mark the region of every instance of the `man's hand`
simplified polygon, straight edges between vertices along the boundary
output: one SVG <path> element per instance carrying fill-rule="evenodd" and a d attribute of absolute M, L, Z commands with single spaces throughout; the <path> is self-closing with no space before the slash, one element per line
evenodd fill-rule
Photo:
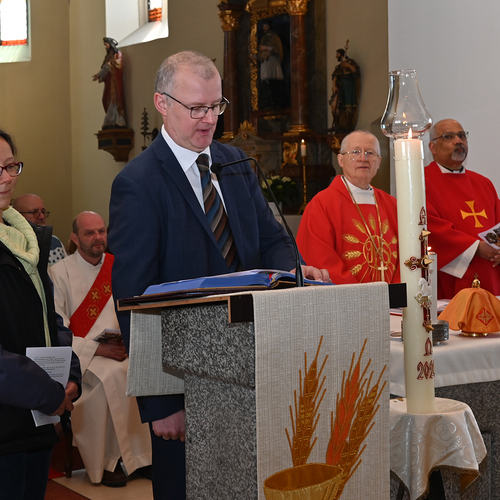
<path fill-rule="evenodd" d="M 161 420 L 152 422 L 153 431 L 157 437 L 161 437 L 166 440 L 172 439 L 175 440 L 180 439 L 183 443 L 185 440 L 185 410 L 183 409 Z"/>
<path fill-rule="evenodd" d="M 95 351 L 95 355 L 105 357 L 119 361 L 124 361 L 127 357 L 127 353 L 123 341 L 115 342 L 111 341 L 109 342 L 101 343 Z"/>
<path fill-rule="evenodd" d="M 493 262 L 493 267 L 496 267 L 500 262 L 500 249 L 496 249 L 492 247 L 487 243 L 483 241 L 480 241 L 476 252 L 477 255 L 486 260 Z"/>
<path fill-rule="evenodd" d="M 69 398 L 72 401 L 78 397 L 78 387 L 76 383 L 71 381 L 69 381 L 67 385 L 65 390 L 66 394 Z"/>
<path fill-rule="evenodd" d="M 64 413 L 65 410 L 71 411 L 75 408 L 70 398 L 67 393 L 66 393 L 63 401 L 60 406 L 51 416 L 57 415 L 60 416 Z"/>
<path fill-rule="evenodd" d="M 311 280 L 319 281 L 327 283 L 332 283 L 331 279 L 330 279 L 328 270 L 324 269 L 317 269 L 316 267 L 301 265 L 304 277 Z M 292 269 L 290 272 L 295 274 L 295 269 Z"/>

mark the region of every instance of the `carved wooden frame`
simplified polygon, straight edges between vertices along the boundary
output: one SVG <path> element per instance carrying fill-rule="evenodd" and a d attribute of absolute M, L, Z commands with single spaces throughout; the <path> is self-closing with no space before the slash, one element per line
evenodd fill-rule
<path fill-rule="evenodd" d="M 279 1 L 268 0 L 265 8 L 261 7 L 264 2 L 260 1 L 251 0 L 247 5 L 246 9 L 250 14 L 250 39 L 249 43 L 250 47 L 250 75 L 251 97 L 251 105 L 252 111 L 259 111 L 259 100 L 258 79 L 259 75 L 257 58 L 258 50 L 258 40 L 257 36 L 258 28 L 258 22 L 263 19 L 270 18 L 283 14 L 288 14 L 288 6 L 286 0 L 277 0 Z"/>

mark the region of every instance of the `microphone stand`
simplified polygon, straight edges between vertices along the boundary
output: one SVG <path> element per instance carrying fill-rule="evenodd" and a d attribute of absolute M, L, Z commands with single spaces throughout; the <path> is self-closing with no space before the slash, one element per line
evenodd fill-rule
<path fill-rule="evenodd" d="M 295 238 L 290 228 L 287 223 L 286 219 L 274 194 L 269 185 L 265 175 L 258 161 L 253 157 L 248 157 L 224 164 L 216 163 L 212 165 L 211 170 L 219 179 L 219 175 L 223 168 L 249 160 L 253 161 L 257 167 L 272 198 L 272 199 L 276 206 L 284 226 L 291 240 L 294 249 L 296 265 L 296 287 L 304 287 L 304 280 L 303 271 L 301 265 L 300 255 Z"/>

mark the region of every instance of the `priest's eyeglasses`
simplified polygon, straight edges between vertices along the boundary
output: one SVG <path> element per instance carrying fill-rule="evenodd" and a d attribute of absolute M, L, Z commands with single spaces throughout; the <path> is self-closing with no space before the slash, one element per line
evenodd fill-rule
<path fill-rule="evenodd" d="M 165 95 L 183 106 L 190 111 L 190 117 L 194 119 L 199 119 L 205 117 L 209 110 L 212 110 L 214 116 L 218 116 L 222 114 L 225 110 L 229 102 L 225 97 L 222 97 L 223 100 L 219 103 L 212 106 L 198 106 L 190 107 L 166 93 L 162 92 L 161 94 Z"/>
<path fill-rule="evenodd" d="M 340 153 L 343 155 L 348 155 L 349 158 L 353 160 L 357 160 L 362 157 L 363 154 L 365 158 L 368 161 L 373 161 L 375 160 L 380 156 L 374 152 L 368 151 L 362 152 L 364 151 L 358 150 L 351 150 L 353 151 L 348 151 L 344 153 Z"/>
<path fill-rule="evenodd" d="M 436 140 L 441 138 L 445 141 L 452 141 L 457 137 L 462 141 L 467 141 L 468 136 L 469 132 L 462 131 L 462 132 L 455 133 L 449 132 L 437 137 L 433 139 L 432 138 L 432 142 Z"/>
<path fill-rule="evenodd" d="M 45 209 L 38 209 L 31 211 L 20 212 L 18 213 L 25 214 L 30 214 L 35 218 L 39 218 L 41 214 L 42 215 L 46 218 L 48 218 L 50 214 L 50 211 L 46 211 Z"/>
<path fill-rule="evenodd" d="M 3 167 L 1 165 L 0 168 L 0 176 L 2 175 L 4 170 L 12 177 L 16 177 L 17 176 L 21 173 L 23 166 L 23 162 L 15 162 Z"/>

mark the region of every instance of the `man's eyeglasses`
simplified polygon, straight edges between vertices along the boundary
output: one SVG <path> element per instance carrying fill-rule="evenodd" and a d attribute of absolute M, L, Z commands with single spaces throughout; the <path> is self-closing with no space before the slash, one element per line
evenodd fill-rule
<path fill-rule="evenodd" d="M 30 214 L 35 218 L 39 218 L 41 214 L 42 215 L 46 218 L 48 218 L 50 214 L 50 211 L 46 211 L 45 209 L 38 209 L 36 210 L 23 212 L 19 212 L 19 213 L 24 214 Z"/>
<path fill-rule="evenodd" d="M 441 138 L 445 141 L 452 141 L 457 137 L 462 141 L 467 141 L 467 140 L 469 133 L 464 131 L 463 132 L 453 133 L 449 132 L 435 138 L 430 142 L 432 142 L 436 140 Z"/>
<path fill-rule="evenodd" d="M 199 106 L 189 107 L 180 101 L 174 98 L 170 95 L 164 92 L 160 93 L 165 95 L 183 106 L 190 111 L 190 117 L 194 119 L 199 119 L 205 117 L 209 110 L 212 110 L 213 114 L 216 116 L 223 114 L 229 102 L 225 97 L 222 97 L 223 100 L 219 103 L 212 106 Z"/>
<path fill-rule="evenodd" d="M 12 177 L 16 177 L 17 176 L 21 173 L 23 166 L 23 162 L 15 162 L 3 167 L 0 166 L 0 176 L 2 175 L 4 170 Z"/>
<path fill-rule="evenodd" d="M 363 154 L 365 158 L 368 161 L 374 161 L 380 156 L 374 152 L 368 151 L 362 152 L 364 151 L 358 150 L 351 150 L 353 151 L 348 151 L 344 153 L 339 153 L 343 155 L 348 155 L 350 159 L 357 160 L 362 157 Z"/>

